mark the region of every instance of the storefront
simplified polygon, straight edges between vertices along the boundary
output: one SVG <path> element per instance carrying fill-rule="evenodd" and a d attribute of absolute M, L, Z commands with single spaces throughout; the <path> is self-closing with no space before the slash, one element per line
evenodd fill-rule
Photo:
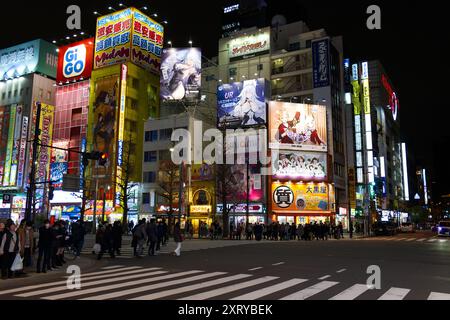
<path fill-rule="evenodd" d="M 191 205 L 190 207 L 188 221 L 192 223 L 194 231 L 194 234 L 198 234 L 201 223 L 205 223 L 209 226 L 213 221 L 211 214 L 212 212 L 212 206 L 208 205 Z"/>
<path fill-rule="evenodd" d="M 11 219 L 17 223 L 18 223 L 25 218 L 26 198 L 26 194 L 10 194 L 10 200 L 7 204 L 3 202 L 3 197 L 0 198 L 0 220 L 4 220 Z"/>
<path fill-rule="evenodd" d="M 54 192 L 54 196 L 50 203 L 50 214 L 49 219 L 52 221 L 60 220 L 71 221 L 80 219 L 81 213 L 82 197 L 82 193 L 70 192 L 62 191 L 58 190 Z"/>
<path fill-rule="evenodd" d="M 236 226 L 239 224 L 246 224 L 247 215 L 246 204 L 236 204 L 238 205 L 231 204 L 227 204 L 229 215 L 229 219 L 230 225 L 232 222 Z M 264 224 L 268 221 L 264 210 L 264 205 L 261 203 L 253 203 L 249 205 L 249 223 L 253 224 L 257 223 Z M 219 216 L 220 221 L 222 221 L 223 204 L 217 204 L 217 212 Z"/>

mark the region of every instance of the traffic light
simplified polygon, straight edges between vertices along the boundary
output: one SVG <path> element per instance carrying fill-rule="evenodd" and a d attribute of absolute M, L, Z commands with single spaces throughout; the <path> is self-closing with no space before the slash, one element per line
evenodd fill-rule
<path fill-rule="evenodd" d="M 108 154 L 106 153 L 101 153 L 101 155 L 98 161 L 98 164 L 102 166 L 105 166 L 108 160 Z"/>

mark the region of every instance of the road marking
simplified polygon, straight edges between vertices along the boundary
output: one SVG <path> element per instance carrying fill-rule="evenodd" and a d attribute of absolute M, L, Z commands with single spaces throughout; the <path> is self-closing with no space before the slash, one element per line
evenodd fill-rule
<path fill-rule="evenodd" d="M 397 239 L 393 240 L 395 241 L 401 241 L 409 239 L 407 238 L 399 238 Z"/>
<path fill-rule="evenodd" d="M 406 295 L 410 292 L 410 289 L 398 288 L 392 287 L 377 300 L 403 300 Z"/>
<path fill-rule="evenodd" d="M 422 239 L 418 239 L 415 241 L 422 242 L 426 240 L 428 239 L 426 238 L 420 238 Z"/>
<path fill-rule="evenodd" d="M 110 266 L 101 268 L 101 269 L 106 270 L 115 269 L 125 267 L 122 265 L 119 265 L 115 266 Z"/>
<path fill-rule="evenodd" d="M 105 300 L 134 294 L 138 293 L 167 287 L 206 279 L 226 274 L 226 272 L 218 272 L 203 274 L 196 276 L 185 278 L 144 286 L 140 285 L 149 282 L 155 282 L 160 280 L 171 279 L 177 277 L 194 273 L 195 272 L 183 272 L 175 274 L 171 274 L 166 276 L 153 279 L 153 281 L 144 281 L 139 285 L 134 288 L 106 294 L 101 294 L 97 296 L 93 296 L 81 299 L 79 300 Z M 118 289 L 116 288 L 105 288 L 108 289 Z M 201 270 L 196 272 L 202 272 Z"/>
<path fill-rule="evenodd" d="M 246 294 L 230 299 L 231 300 L 255 300 L 273 293 L 289 288 L 302 283 L 308 281 L 307 279 L 292 279 L 287 281 L 271 286 L 258 290 L 254 291 L 250 293 Z"/>
<path fill-rule="evenodd" d="M 280 299 L 281 300 L 304 300 L 325 290 L 334 286 L 338 284 L 339 282 L 324 281 L 309 287 L 287 296 Z"/>
<path fill-rule="evenodd" d="M 202 289 L 204 288 L 222 284 L 229 282 L 238 280 L 250 277 L 250 275 L 244 274 L 239 274 L 237 275 L 231 276 L 200 283 L 183 287 L 162 291 L 151 294 L 146 295 L 130 299 L 131 300 L 154 300 L 187 292 Z"/>
<path fill-rule="evenodd" d="M 450 294 L 445 293 L 431 292 L 427 300 L 450 300 Z"/>
<path fill-rule="evenodd" d="M 248 271 L 254 271 L 262 269 L 262 267 L 255 267 L 257 268 L 248 269 Z"/>
<path fill-rule="evenodd" d="M 142 267 L 130 267 L 128 268 L 118 269 L 101 272 L 88 273 L 82 276 L 81 281 L 104 278 L 109 277 L 119 276 L 128 273 L 124 271 L 131 270 L 135 271 L 129 271 L 130 273 L 141 272 Z M 40 289 L 60 285 L 65 285 L 67 282 L 67 280 L 63 280 L 61 281 L 53 282 L 34 285 L 18 288 L 8 290 L 4 290 L 0 291 L 0 295 L 13 293 L 27 291 L 35 289 Z M 103 274 L 102 276 L 94 277 L 85 277 L 94 274 Z M 117 272 L 121 272 L 117 274 L 113 274 Z M 68 277 L 63 277 L 66 278 Z"/>
<path fill-rule="evenodd" d="M 446 239 L 439 239 L 439 242 L 442 243 L 449 241 Z"/>
<path fill-rule="evenodd" d="M 353 300 L 365 292 L 369 290 L 368 285 L 356 284 L 351 287 L 347 289 L 335 296 L 329 299 L 330 300 Z"/>
<path fill-rule="evenodd" d="M 285 262 L 277 262 L 279 263 L 272 264 L 272 266 L 276 266 L 285 264 Z"/>
<path fill-rule="evenodd" d="M 88 276 L 93 276 L 107 274 L 115 273 L 121 271 L 126 271 L 139 269 L 143 269 L 143 267 L 141 266 L 131 266 L 133 267 L 119 268 L 121 269 L 108 270 L 104 271 L 94 272 L 83 274 L 82 275 L 83 277 Z M 66 277 L 67 279 L 67 276 Z"/>
<path fill-rule="evenodd" d="M 319 280 L 324 280 L 331 277 L 331 275 L 326 275 L 320 278 L 317 279 Z"/>
<path fill-rule="evenodd" d="M 148 276 L 160 275 L 169 272 L 167 271 L 152 271 L 154 272 L 142 273 L 138 274 L 124 277 L 120 277 L 112 278 L 90 282 L 86 283 L 83 279 L 81 280 L 82 288 L 100 285 L 121 281 L 125 280 L 129 280 L 136 279 Z M 15 296 L 19 297 L 29 297 L 47 294 L 48 293 L 52 293 L 67 290 L 67 285 L 62 285 L 64 286 L 49 288 L 51 289 L 45 289 L 21 294 Z M 154 268 L 150 268 L 150 270 L 152 269 Z"/>
<path fill-rule="evenodd" d="M 341 273 L 347 270 L 348 269 L 343 268 L 345 269 L 341 269 L 336 272 L 337 273 Z"/>
<path fill-rule="evenodd" d="M 409 242 L 417 240 L 414 238 L 409 238 L 411 239 L 407 239 L 406 242 Z"/>
<path fill-rule="evenodd" d="M 432 238 L 427 241 L 429 242 L 435 242 L 438 240 L 434 238 Z"/>
<path fill-rule="evenodd" d="M 178 299 L 179 300 L 204 300 L 219 296 L 246 288 L 278 279 L 280 277 L 267 276 L 244 282 L 209 291 Z"/>

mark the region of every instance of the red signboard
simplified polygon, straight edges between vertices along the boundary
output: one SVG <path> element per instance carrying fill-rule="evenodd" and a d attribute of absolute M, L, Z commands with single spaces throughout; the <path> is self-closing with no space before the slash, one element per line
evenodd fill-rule
<path fill-rule="evenodd" d="M 67 81 L 82 80 L 90 78 L 93 66 L 94 44 L 94 38 L 90 38 L 67 45 L 59 48 L 59 52 L 57 74 L 57 83 L 66 83 Z"/>

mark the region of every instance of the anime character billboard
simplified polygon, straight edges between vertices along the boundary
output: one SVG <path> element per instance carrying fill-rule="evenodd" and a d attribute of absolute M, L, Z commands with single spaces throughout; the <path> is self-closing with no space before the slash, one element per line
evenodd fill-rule
<path fill-rule="evenodd" d="M 310 181 L 325 181 L 327 177 L 327 154 L 320 152 L 310 152 L 288 151 L 284 151 L 274 150 L 272 153 L 272 173 L 276 179 L 295 181 L 295 180 Z"/>
<path fill-rule="evenodd" d="M 271 101 L 269 105 L 270 120 L 269 125 L 269 148 L 274 149 L 305 150 L 303 151 L 327 151 L 327 127 L 326 106 L 316 105 L 299 104 L 275 101 Z"/>
<path fill-rule="evenodd" d="M 246 127 L 266 125 L 267 120 L 266 109 L 267 111 L 266 94 L 268 89 L 268 85 L 264 79 L 255 79 L 227 84 L 219 85 L 217 94 L 218 104 L 218 124 L 219 128 L 233 129 Z"/>
<path fill-rule="evenodd" d="M 173 100 L 194 99 L 199 97 L 201 82 L 201 48 L 171 48 L 163 50 L 161 69 L 160 87 L 161 97 L 163 101 Z"/>

